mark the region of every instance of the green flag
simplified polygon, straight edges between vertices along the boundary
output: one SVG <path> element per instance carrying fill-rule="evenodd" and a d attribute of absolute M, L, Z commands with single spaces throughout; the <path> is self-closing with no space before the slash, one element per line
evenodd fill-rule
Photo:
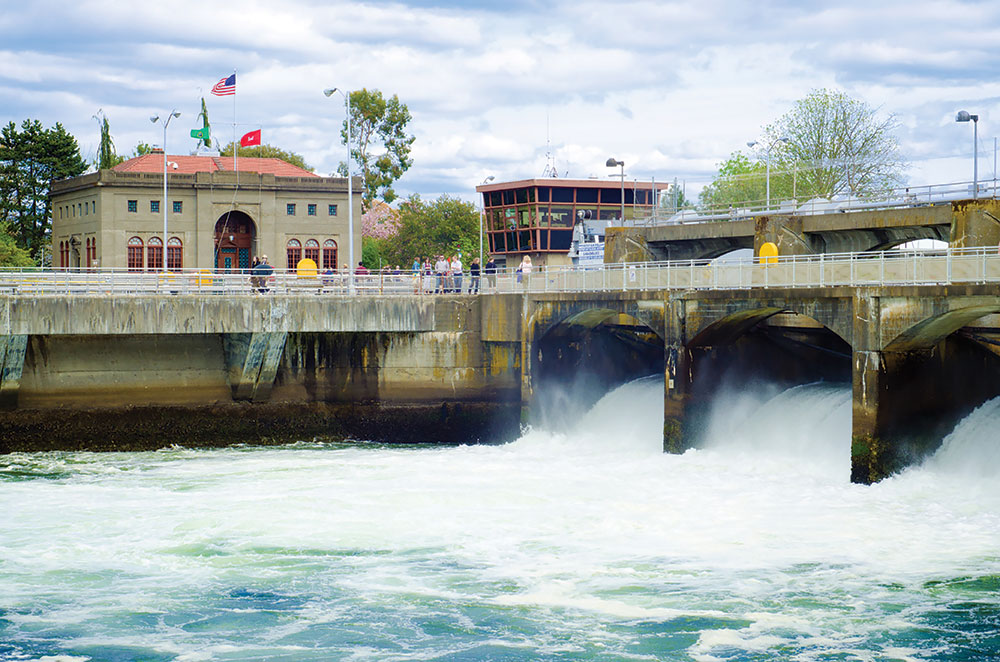
<path fill-rule="evenodd" d="M 210 138 L 210 128 L 206 126 L 201 129 L 194 129 L 190 131 L 190 137 L 195 138 L 205 141 L 207 145 Z"/>

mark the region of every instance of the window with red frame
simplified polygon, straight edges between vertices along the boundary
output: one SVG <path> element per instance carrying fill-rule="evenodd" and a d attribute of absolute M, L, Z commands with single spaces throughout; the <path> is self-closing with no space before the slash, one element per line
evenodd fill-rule
<path fill-rule="evenodd" d="M 158 237 L 151 237 L 148 242 L 147 247 L 147 271 L 163 270 L 163 245 L 162 240 Z"/>
<path fill-rule="evenodd" d="M 311 259 L 315 264 L 319 265 L 320 261 L 319 258 L 320 250 L 318 241 L 314 239 L 308 239 L 305 244 L 304 257 L 307 259 Z"/>
<path fill-rule="evenodd" d="M 168 270 L 181 270 L 183 267 L 183 246 L 181 240 L 176 237 L 172 237 L 168 240 L 167 253 L 167 266 Z"/>
<path fill-rule="evenodd" d="M 336 271 L 337 269 L 338 247 L 336 241 L 329 239 L 323 243 L 323 262 L 322 267 L 324 270 L 328 269 Z"/>
<path fill-rule="evenodd" d="M 129 239 L 127 249 L 127 267 L 129 271 L 143 271 L 144 263 L 144 245 L 142 239 L 138 237 L 133 237 Z"/>
<path fill-rule="evenodd" d="M 290 239 L 287 244 L 286 251 L 287 269 L 294 269 L 298 263 L 302 258 L 302 247 L 300 242 L 296 239 Z"/>

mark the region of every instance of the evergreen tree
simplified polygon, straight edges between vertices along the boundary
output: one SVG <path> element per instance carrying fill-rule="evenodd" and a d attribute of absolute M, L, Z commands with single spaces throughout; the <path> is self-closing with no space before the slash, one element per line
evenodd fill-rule
<path fill-rule="evenodd" d="M 12 121 L 0 131 L 0 222 L 8 227 L 18 246 L 26 250 L 33 258 L 37 259 L 51 229 L 51 214 L 49 190 L 51 181 L 81 175 L 88 167 L 81 155 L 76 139 L 58 123 L 50 129 L 44 129 L 39 121 L 25 119 L 19 129 Z"/>

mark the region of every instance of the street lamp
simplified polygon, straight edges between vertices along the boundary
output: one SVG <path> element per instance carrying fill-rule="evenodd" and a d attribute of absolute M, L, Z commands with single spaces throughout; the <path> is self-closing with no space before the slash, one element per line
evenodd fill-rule
<path fill-rule="evenodd" d="M 624 199 L 624 161 L 617 161 L 614 157 L 610 157 L 606 163 L 606 167 L 612 168 L 618 166 L 622 167 L 620 175 L 621 179 L 621 221 L 624 225 L 624 210 L 625 206 Z"/>
<path fill-rule="evenodd" d="M 977 199 L 978 195 L 978 122 L 979 116 L 976 114 L 970 114 L 966 111 L 962 110 L 957 113 L 956 118 L 956 122 L 967 122 L 971 120 L 974 124 L 974 184 L 973 199 Z"/>
<path fill-rule="evenodd" d="M 167 167 L 168 163 L 167 159 L 166 138 L 167 128 L 172 118 L 178 117 L 182 114 L 174 109 L 163 120 L 157 115 L 151 116 L 149 120 L 153 123 L 161 122 L 163 125 L 163 198 L 162 202 L 163 220 L 163 234 L 162 265 L 163 271 L 167 271 L 167 248 L 168 244 L 167 209 Z"/>
<path fill-rule="evenodd" d="M 347 157 L 348 201 L 348 253 L 349 257 L 348 282 L 349 293 L 354 294 L 354 272 L 355 268 L 354 257 L 353 224 L 353 188 L 351 172 L 351 126 L 350 93 L 335 87 L 324 90 L 324 95 L 329 97 L 335 92 L 339 92 L 344 96 L 346 105 L 347 141 Z"/>
<path fill-rule="evenodd" d="M 480 268 L 482 268 L 483 260 L 483 251 L 484 219 L 485 211 L 483 206 L 480 215 L 479 250 Z M 484 179 L 480 186 L 484 185 L 494 180 L 494 176 L 490 175 Z"/>
<path fill-rule="evenodd" d="M 769 178 L 770 172 L 770 154 L 773 147 L 779 142 L 788 144 L 791 140 L 787 137 L 783 136 L 772 141 L 766 150 L 766 208 L 770 208 L 770 182 Z M 750 141 L 746 143 L 748 147 L 752 148 L 755 146 L 761 144 L 757 141 Z"/>

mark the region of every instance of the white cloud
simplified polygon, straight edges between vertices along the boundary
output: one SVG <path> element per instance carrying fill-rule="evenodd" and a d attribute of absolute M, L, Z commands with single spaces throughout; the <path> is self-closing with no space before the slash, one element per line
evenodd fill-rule
<path fill-rule="evenodd" d="M 344 156 L 338 137 L 344 114 L 342 98 L 324 98 L 323 87 L 376 88 L 407 103 L 413 116 L 414 166 L 396 188 L 401 192 L 468 194 L 486 175 L 518 179 L 540 175 L 546 164 L 546 142 L 559 170 L 575 176 L 608 176 L 603 162 L 612 154 L 626 161 L 629 175 L 706 182 L 718 164 L 815 87 L 837 87 L 899 118 L 903 151 L 920 160 L 910 177 L 955 177 L 955 157 L 970 140 L 952 118 L 959 106 L 981 114 L 980 136 L 996 135 L 990 118 L 1000 118 L 1000 87 L 994 73 L 1000 62 L 1000 4 L 952 1 L 844 1 L 816 6 L 800 2 L 715 0 L 694 3 L 647 0 L 528 3 L 489 7 L 426 7 L 394 2 L 224 0 L 220 2 L 122 3 L 115 0 L 40 0 L 0 14 L 0 88 L 2 123 L 36 117 L 48 126 L 59 120 L 77 136 L 85 153 L 97 142 L 93 113 L 102 107 L 109 116 L 119 151 L 130 151 L 136 142 L 159 143 L 162 137 L 147 115 L 176 107 L 184 113 L 170 144 L 186 145 L 187 122 L 194 126 L 200 98 L 220 76 L 237 68 L 239 75 L 238 121 L 245 127 L 263 126 L 269 141 L 301 154 L 321 172 L 331 172 Z M 221 140 L 230 139 L 233 100 L 207 96 L 213 126 Z"/>

